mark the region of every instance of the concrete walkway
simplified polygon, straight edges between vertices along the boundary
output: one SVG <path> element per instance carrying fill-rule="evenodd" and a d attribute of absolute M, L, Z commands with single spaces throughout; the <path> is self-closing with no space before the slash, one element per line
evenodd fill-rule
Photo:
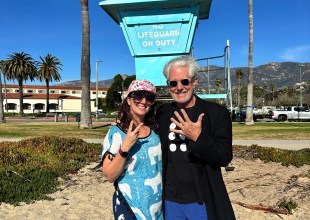
<path fill-rule="evenodd" d="M 306 148 L 310 148 L 310 140 L 235 140 L 234 139 L 233 144 L 234 145 L 250 146 L 254 144 L 260 146 L 267 147 L 271 147 L 288 150 L 298 150 Z M 95 143 L 102 144 L 103 140 L 104 139 L 82 139 L 85 141 L 89 143 Z M 24 138 L 0 138 L 0 142 L 9 141 L 19 141 L 23 139 Z"/>
<path fill-rule="evenodd" d="M 233 145 L 239 145 L 250 146 L 254 144 L 260 146 L 267 147 L 271 147 L 283 149 L 288 150 L 298 150 L 306 148 L 310 148 L 310 140 L 234 140 L 233 143 Z"/>

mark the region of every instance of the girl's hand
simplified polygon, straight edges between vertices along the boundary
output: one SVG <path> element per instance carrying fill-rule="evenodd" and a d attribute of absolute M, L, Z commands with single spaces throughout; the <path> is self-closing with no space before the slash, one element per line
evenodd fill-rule
<path fill-rule="evenodd" d="M 121 149 L 125 152 L 129 152 L 132 147 L 136 142 L 138 139 L 139 135 L 139 131 L 143 123 L 139 124 L 133 131 L 133 119 L 130 123 L 127 133 L 127 134 L 124 139 Z"/>

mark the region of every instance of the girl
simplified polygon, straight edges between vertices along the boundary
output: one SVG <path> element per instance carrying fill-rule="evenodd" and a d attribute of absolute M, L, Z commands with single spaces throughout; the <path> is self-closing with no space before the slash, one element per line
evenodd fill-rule
<path fill-rule="evenodd" d="M 157 128 L 154 115 L 154 103 L 157 95 L 155 86 L 147 80 L 134 80 L 130 85 L 128 89 L 128 95 L 124 100 L 119 111 L 117 124 L 111 127 L 103 142 L 103 165 L 102 169 L 106 179 L 110 182 L 114 182 L 115 190 L 113 197 L 113 211 L 115 219 L 163 219 L 161 206 L 162 202 L 162 164 L 161 147 L 159 137 L 155 132 Z"/>

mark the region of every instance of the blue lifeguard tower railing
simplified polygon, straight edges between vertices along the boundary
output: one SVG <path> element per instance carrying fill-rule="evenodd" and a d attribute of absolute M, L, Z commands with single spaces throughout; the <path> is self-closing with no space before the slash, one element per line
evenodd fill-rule
<path fill-rule="evenodd" d="M 202 60 L 203 61 L 206 61 L 206 68 L 202 68 L 205 66 L 200 65 L 201 68 L 201 72 L 206 72 L 207 74 L 207 91 L 203 89 L 203 92 L 199 91 L 197 91 L 197 95 L 202 98 L 205 99 L 224 99 L 226 103 L 226 105 L 232 112 L 232 93 L 231 84 L 230 63 L 230 52 L 229 41 L 227 41 L 227 44 L 224 49 L 224 53 L 223 55 L 204 58 L 199 58 L 195 60 L 200 64 Z M 214 60 L 215 59 L 223 59 L 223 71 L 224 75 L 223 79 L 224 85 L 224 91 L 221 93 L 212 93 L 211 90 L 211 72 L 214 72 L 214 70 L 210 70 L 210 60 Z M 199 80 L 199 84 L 204 83 L 205 83 L 198 74 Z"/>

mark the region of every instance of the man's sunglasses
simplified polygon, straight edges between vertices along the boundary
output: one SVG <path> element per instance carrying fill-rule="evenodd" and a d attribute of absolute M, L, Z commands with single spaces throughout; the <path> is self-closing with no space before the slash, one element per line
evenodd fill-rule
<path fill-rule="evenodd" d="M 168 86 L 172 88 L 177 86 L 178 82 L 179 82 L 184 86 L 188 86 L 192 80 L 190 79 L 183 79 L 180 81 L 167 81 Z"/>
<path fill-rule="evenodd" d="M 144 98 L 146 99 L 146 103 L 149 104 L 153 104 L 155 102 L 156 96 L 154 94 L 146 92 L 141 92 L 138 91 L 130 93 L 130 97 L 133 98 L 134 102 L 136 102 L 140 103 L 143 99 Z"/>

